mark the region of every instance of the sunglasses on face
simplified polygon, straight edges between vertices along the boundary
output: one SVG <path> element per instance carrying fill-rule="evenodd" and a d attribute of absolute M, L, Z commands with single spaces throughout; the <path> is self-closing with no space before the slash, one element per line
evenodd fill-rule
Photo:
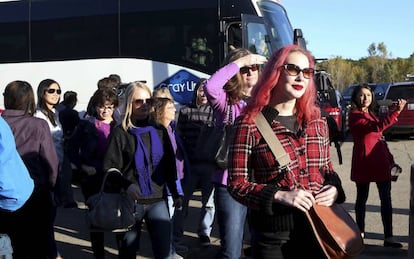
<path fill-rule="evenodd" d="M 247 66 L 240 68 L 240 73 L 243 74 L 249 73 L 249 70 L 253 71 L 257 71 L 259 69 L 259 65 L 257 64 L 253 64 L 255 65 Z"/>
<path fill-rule="evenodd" d="M 150 98 L 146 98 L 148 99 L 136 99 L 134 100 L 134 104 L 137 106 L 142 106 L 143 104 L 147 104 L 151 105 L 152 101 L 152 99 Z"/>
<path fill-rule="evenodd" d="M 307 79 L 310 79 L 312 76 L 313 78 L 314 72 L 315 72 L 313 68 L 306 68 L 300 69 L 300 67 L 294 64 L 287 64 L 282 66 L 287 73 L 291 76 L 297 76 L 301 72 L 303 73 L 303 77 Z"/>
<path fill-rule="evenodd" d="M 60 95 L 61 94 L 61 90 L 59 89 L 50 88 L 45 91 L 50 94 L 54 94 L 56 92 Z"/>

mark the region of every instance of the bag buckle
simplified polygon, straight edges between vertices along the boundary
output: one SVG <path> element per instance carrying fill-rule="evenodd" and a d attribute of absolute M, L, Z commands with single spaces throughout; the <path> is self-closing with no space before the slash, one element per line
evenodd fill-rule
<path fill-rule="evenodd" d="M 289 164 L 285 164 L 287 165 L 284 165 L 280 167 L 280 171 L 283 173 L 286 173 L 290 171 L 290 169 Z"/>

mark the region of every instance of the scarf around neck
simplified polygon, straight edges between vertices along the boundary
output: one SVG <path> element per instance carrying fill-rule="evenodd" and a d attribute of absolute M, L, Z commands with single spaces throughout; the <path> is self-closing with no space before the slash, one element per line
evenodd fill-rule
<path fill-rule="evenodd" d="M 145 197 L 149 196 L 153 193 L 153 189 L 151 183 L 151 168 L 153 172 L 158 165 L 163 155 L 163 149 L 161 141 L 156 129 L 152 126 L 148 126 L 144 127 L 132 127 L 128 130 L 136 137 L 137 141 L 137 146 L 135 154 L 135 163 L 137 171 L 138 180 L 142 195 Z M 151 153 L 149 153 L 148 148 L 145 144 L 141 135 L 149 133 L 150 139 L 150 143 Z"/>

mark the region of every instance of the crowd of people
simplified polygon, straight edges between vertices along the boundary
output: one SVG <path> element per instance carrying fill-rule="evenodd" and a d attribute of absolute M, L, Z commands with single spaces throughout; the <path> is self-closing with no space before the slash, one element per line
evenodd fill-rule
<path fill-rule="evenodd" d="M 176 110 L 174 99 L 168 88 L 163 87 L 152 90 L 144 81 L 129 82 L 119 97 L 120 76 L 111 75 L 98 81 L 98 88 L 91 97 L 84 116 L 80 116 L 76 109 L 77 93 L 67 90 L 61 103 L 62 89 L 54 79 L 45 79 L 37 86 L 37 104 L 31 84 L 24 81 L 12 81 L 5 87 L 4 98 L 5 109 L 1 116 L 1 147 L 7 130 L 2 123 L 3 118 L 13 133 L 15 144 L 8 147 L 16 149 L 25 165 L 20 171 L 30 176 L 33 190 L 20 205 L 12 209 L 5 207 L 0 197 L 0 233 L 10 236 L 14 258 L 61 258 L 54 236 L 54 224 L 58 207 L 74 208 L 78 206 L 71 187 L 75 171 L 85 200 L 98 192 L 106 173 L 112 191 L 124 190 L 135 202 L 135 224 L 126 231 L 114 233 L 120 258 L 135 258 L 139 250 L 142 229 L 144 222 L 151 241 L 154 258 L 182 258 L 190 249 L 183 239 L 190 201 L 195 190 L 201 190 L 201 207 L 199 213 L 197 234 L 201 246 L 209 246 L 214 221 L 217 222 L 221 247 L 216 258 L 238 259 L 242 255 L 245 224 L 249 229 L 252 258 L 324 258 L 323 254 L 312 234 L 304 213 L 315 203 L 327 206 L 345 201 L 345 194 L 330 158 L 329 129 L 317 103 L 315 85 L 313 79 L 315 69 L 312 54 L 296 45 L 289 45 L 275 52 L 269 59 L 242 48 L 233 49 L 226 58 L 224 65 L 209 78 L 202 78 L 195 87 L 192 102 Z M 401 247 L 392 235 L 392 217 L 390 168 L 397 166 L 382 139 L 382 131 L 394 123 L 407 101 L 401 99 L 395 112 L 384 118 L 377 118 L 372 110 L 373 94 L 367 85 L 355 89 L 352 99 L 355 108 L 350 117 L 350 129 L 354 139 L 351 179 L 356 182 L 357 196 L 355 207 L 357 224 L 364 235 L 365 206 L 370 182 L 376 182 L 381 198 L 381 213 L 384 225 L 384 246 Z M 230 148 L 228 169 L 221 169 L 197 156 L 196 144 L 202 128 L 205 124 L 233 125 L 235 131 Z M 254 118 L 261 112 L 291 159 L 289 167 L 281 167 L 255 125 Z M 105 258 L 104 233 L 90 224 L 90 239 L 93 253 L 96 259 Z M 367 146 L 376 147 L 381 144 L 382 150 L 376 155 L 367 156 Z M 25 186 L 26 191 L 30 189 L 30 180 Z M 380 167 L 374 174 L 373 165 Z M 32 224 L 31 217 L 36 218 L 36 224 Z M 114 170 L 122 173 L 108 174 Z M 383 165 L 375 164 L 381 160 Z"/>

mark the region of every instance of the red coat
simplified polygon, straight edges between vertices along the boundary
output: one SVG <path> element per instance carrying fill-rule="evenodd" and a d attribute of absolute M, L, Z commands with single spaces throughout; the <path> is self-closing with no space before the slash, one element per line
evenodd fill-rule
<path fill-rule="evenodd" d="M 387 145 L 382 135 L 383 131 L 395 123 L 397 120 L 398 113 L 394 112 L 382 119 L 380 119 L 372 113 L 368 113 L 357 110 L 352 110 L 349 116 L 349 126 L 353 139 L 354 144 L 353 149 L 351 176 L 351 180 L 357 183 L 363 183 L 389 181 L 391 181 L 390 168 L 394 161 L 393 157 L 389 150 Z"/>

